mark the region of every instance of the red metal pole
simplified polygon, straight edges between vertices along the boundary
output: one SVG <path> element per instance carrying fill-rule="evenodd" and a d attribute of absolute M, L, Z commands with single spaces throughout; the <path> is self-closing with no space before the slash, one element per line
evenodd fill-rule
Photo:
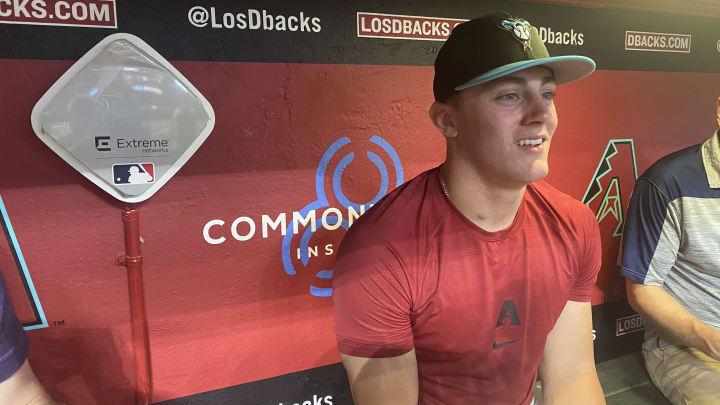
<path fill-rule="evenodd" d="M 125 252 L 124 257 L 120 257 L 121 264 L 127 267 L 129 288 L 131 324 L 136 367 L 136 405 L 149 405 L 152 400 L 152 385 L 149 340 L 144 295 L 142 269 L 142 259 L 139 229 L 139 212 L 131 207 L 126 206 L 122 213 L 125 235 Z"/>

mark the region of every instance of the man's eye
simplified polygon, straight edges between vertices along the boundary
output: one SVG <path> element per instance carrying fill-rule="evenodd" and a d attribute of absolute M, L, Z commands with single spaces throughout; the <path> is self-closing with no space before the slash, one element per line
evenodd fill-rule
<path fill-rule="evenodd" d="M 509 93 L 501 96 L 500 99 L 504 101 L 515 101 L 519 99 L 519 95 L 515 93 Z"/>
<path fill-rule="evenodd" d="M 555 97 L 555 92 L 551 91 L 546 92 L 542 93 L 542 95 L 544 99 L 550 101 L 554 99 Z"/>

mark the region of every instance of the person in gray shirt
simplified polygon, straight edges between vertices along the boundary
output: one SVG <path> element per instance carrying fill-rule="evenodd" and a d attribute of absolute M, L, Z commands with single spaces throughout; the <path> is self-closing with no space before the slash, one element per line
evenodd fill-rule
<path fill-rule="evenodd" d="M 673 404 L 720 404 L 720 129 L 704 142 L 673 153 L 662 158 L 652 165 L 637 181 L 629 204 L 627 218 L 623 233 L 621 275 L 627 278 L 627 294 L 630 305 L 641 314 L 647 323 L 643 352 L 648 373 L 654 383 Z M 718 104 L 718 123 L 720 126 L 720 98 Z"/>

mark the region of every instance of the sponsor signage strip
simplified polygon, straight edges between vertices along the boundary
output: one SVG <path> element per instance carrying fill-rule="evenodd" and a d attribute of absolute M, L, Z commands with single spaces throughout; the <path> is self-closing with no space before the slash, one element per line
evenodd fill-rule
<path fill-rule="evenodd" d="M 27 1 L 9 0 L 0 0 L 0 23 L 7 24 L 47 25 L 52 26 L 75 27 L 111 28 L 117 28 L 116 9 L 115 0 L 39 0 Z"/>
<path fill-rule="evenodd" d="M 645 329 L 645 324 L 643 318 L 638 314 L 629 316 L 623 317 L 616 320 L 616 336 L 620 336 L 635 332 L 637 332 Z"/>
<path fill-rule="evenodd" d="M 618 334 L 617 330 L 620 321 L 624 322 L 633 318 L 639 317 L 625 300 L 610 302 L 592 306 L 592 312 L 595 362 L 597 363 L 638 351 L 643 340 L 643 333 L 626 333 Z"/>
<path fill-rule="evenodd" d="M 650 32 L 626 31 L 625 36 L 625 50 L 647 51 L 670 52 L 674 52 L 691 53 L 691 35 L 683 34 L 656 33 Z"/>
<path fill-rule="evenodd" d="M 455 26 L 463 22 L 467 21 L 467 19 L 455 19 L 431 17 L 385 14 L 362 12 L 357 12 L 357 36 L 365 38 L 380 38 L 401 39 L 424 40 L 446 40 Z"/>
<path fill-rule="evenodd" d="M 116 21 L 116 2 L 99 0 L 31 1 L 0 0 L 0 23 L 7 23 L 0 42 L 0 58 L 77 60 L 98 41 L 99 35 L 58 25 L 108 27 L 139 35 L 169 60 L 286 63 L 398 65 L 431 66 L 442 43 L 456 24 L 476 16 L 502 9 L 527 19 L 535 25 L 552 55 L 580 54 L 596 59 L 599 69 L 613 70 L 720 72 L 719 52 L 720 33 L 715 34 L 715 20 L 697 16 L 639 12 L 630 10 L 590 9 L 556 5 L 511 3 L 500 0 L 488 0 L 470 7 L 459 5 L 441 10 L 431 0 L 419 0 L 402 8 L 384 9 L 365 1 L 343 2 L 306 2 L 289 5 L 278 0 L 240 5 L 232 0 L 212 0 L 201 4 L 188 0 L 175 0 L 172 7 L 157 7 L 157 2 L 117 2 L 118 16 Z M 44 24 L 53 42 L 11 40 L 26 37 L 31 27 L 24 24 Z M 69 7 L 71 18 L 59 22 L 57 7 L 64 18 Z M 657 58 L 655 52 L 667 52 L 667 57 Z M 36 10 L 33 5 L 45 4 Z"/>
<path fill-rule="evenodd" d="M 207 404 L 222 405 L 249 404 L 283 405 L 304 404 L 328 405 L 351 404 L 352 398 L 346 374 L 341 362 L 261 380 L 219 389 L 156 403 L 156 405 L 198 405 Z"/>

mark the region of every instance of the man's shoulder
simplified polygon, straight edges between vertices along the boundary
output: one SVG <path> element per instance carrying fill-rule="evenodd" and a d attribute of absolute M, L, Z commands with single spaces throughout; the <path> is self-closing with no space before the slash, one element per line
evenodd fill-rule
<path fill-rule="evenodd" d="M 681 197 L 704 197 L 709 190 L 707 178 L 702 159 L 702 143 L 679 150 L 662 157 L 653 163 L 637 180 L 650 182 L 669 202 Z"/>
<path fill-rule="evenodd" d="M 371 240 L 375 243 L 382 241 L 392 241 L 403 237 L 412 236 L 422 231 L 420 227 L 422 220 L 431 210 L 433 194 L 438 192 L 432 187 L 439 187 L 434 169 L 422 173 L 390 192 L 357 219 L 350 228 L 343 241 L 344 245 L 359 243 L 363 240 Z"/>

